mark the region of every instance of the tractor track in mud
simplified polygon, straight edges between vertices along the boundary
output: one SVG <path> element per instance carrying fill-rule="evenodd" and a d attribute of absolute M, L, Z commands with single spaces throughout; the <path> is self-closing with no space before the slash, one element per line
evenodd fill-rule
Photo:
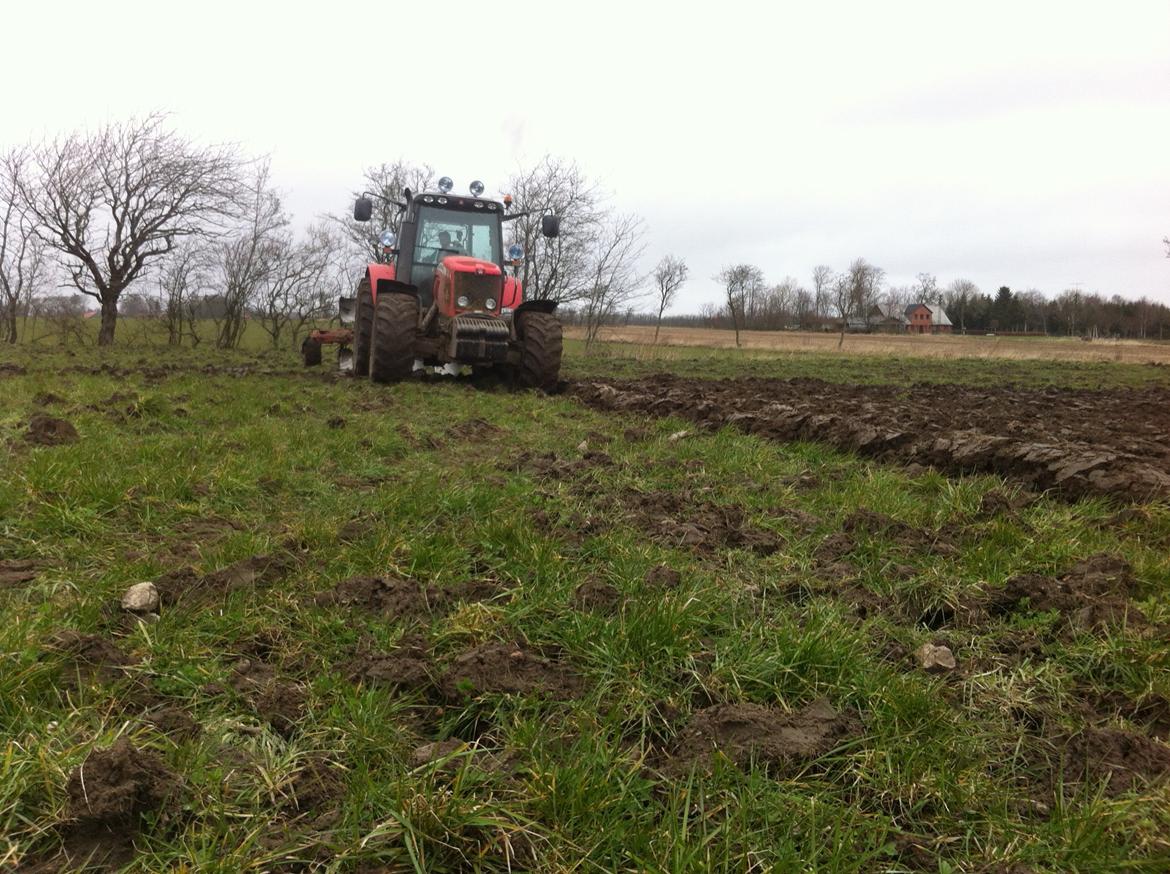
<path fill-rule="evenodd" d="M 818 442 L 885 461 L 931 466 L 950 474 L 995 472 L 1072 500 L 1096 495 L 1135 501 L 1170 498 L 1170 387 L 1152 387 L 1098 390 L 917 384 L 909 386 L 841 384 L 806 378 L 779 379 L 751 378 L 708 380 L 663 374 L 639 379 L 590 379 L 568 383 L 566 393 L 588 406 L 603 411 L 681 417 L 711 430 L 727 425 L 774 440 Z"/>

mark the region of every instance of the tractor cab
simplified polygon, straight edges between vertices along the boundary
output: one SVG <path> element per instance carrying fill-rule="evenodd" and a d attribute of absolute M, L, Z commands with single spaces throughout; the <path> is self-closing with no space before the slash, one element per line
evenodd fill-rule
<path fill-rule="evenodd" d="M 434 301 L 433 290 L 436 273 L 450 256 L 456 258 L 455 269 L 463 272 L 487 265 L 499 267 L 495 275 L 502 275 L 504 266 L 503 248 L 502 203 L 479 198 L 452 196 L 439 192 L 425 192 L 411 197 L 401 216 L 396 233 L 397 248 L 395 256 L 396 279 L 417 288 L 422 308 L 427 309 Z"/>

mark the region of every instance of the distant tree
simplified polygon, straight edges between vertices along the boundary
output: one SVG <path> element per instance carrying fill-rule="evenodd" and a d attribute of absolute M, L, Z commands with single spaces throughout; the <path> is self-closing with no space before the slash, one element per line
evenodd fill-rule
<path fill-rule="evenodd" d="M 192 337 L 193 342 L 198 343 L 198 334 L 188 330 L 192 299 L 205 282 L 208 253 L 204 248 L 192 241 L 184 241 L 163 259 L 156 273 L 162 304 L 162 311 L 168 334 L 168 345 L 181 345 L 185 334 Z"/>
<path fill-rule="evenodd" d="M 590 253 L 591 261 L 590 284 L 583 302 L 586 332 L 586 349 L 591 348 L 597 339 L 600 328 L 615 313 L 639 296 L 644 277 L 637 272 L 637 263 L 643 251 L 645 230 L 641 219 L 633 214 L 614 217 L 605 224 L 601 234 L 594 242 L 596 249 Z"/>
<path fill-rule="evenodd" d="M 341 215 L 332 214 L 328 217 L 340 230 L 343 238 L 353 249 L 353 257 L 375 260 L 381 255 L 380 235 L 383 231 L 394 227 L 400 209 L 394 202 L 404 202 L 404 190 L 410 188 L 414 193 L 433 187 L 435 172 L 429 165 L 415 165 L 400 159 L 395 162 L 365 169 L 359 189 L 353 192 L 353 199 L 367 193 L 373 194 L 373 214 L 369 222 L 356 222 L 352 216 L 352 202 Z"/>
<path fill-rule="evenodd" d="M 653 277 L 658 298 L 658 307 L 654 338 L 654 343 L 657 344 L 663 314 L 673 303 L 678 291 L 688 278 L 688 266 L 684 260 L 668 253 L 658 263 L 654 269 Z"/>
<path fill-rule="evenodd" d="M 725 267 L 716 278 L 724 287 L 726 298 L 726 305 L 733 324 L 736 346 L 741 346 L 740 333 L 748 303 L 763 288 L 764 278 L 761 269 L 748 263 Z"/>
<path fill-rule="evenodd" d="M 814 304 L 817 315 L 822 317 L 828 315 L 832 305 L 833 290 L 836 278 L 833 269 L 827 265 L 819 265 L 812 269 Z"/>
<path fill-rule="evenodd" d="M 17 187 L 21 200 L 34 218 L 42 240 L 60 254 L 72 286 L 101 303 L 101 323 L 98 336 L 99 346 L 113 343 L 120 296 L 152 262 L 168 254 L 182 238 L 205 234 L 236 213 L 241 162 L 233 146 L 199 146 L 165 129 L 165 115 L 152 114 L 143 118 L 108 125 L 91 134 L 72 134 L 33 149 L 34 173 L 22 179 Z"/>
<path fill-rule="evenodd" d="M 272 275 L 284 250 L 285 232 L 290 217 L 284 212 L 279 195 L 270 186 L 268 161 L 257 164 L 248 189 L 248 195 L 242 219 L 234 232 L 216 243 L 214 259 L 221 301 L 216 320 L 217 335 L 216 343 L 219 348 L 237 347 L 245 330 L 249 306 Z"/>
<path fill-rule="evenodd" d="M 604 192 L 573 163 L 547 155 L 539 163 L 512 176 L 507 184 L 514 199 L 512 214 L 527 213 L 507 223 L 508 242 L 520 244 L 525 253 L 520 275 L 526 299 L 547 299 L 564 303 L 584 300 L 594 293 L 593 283 L 600 257 L 612 239 L 612 227 L 606 240 L 601 239 L 613 217 L 605 202 Z M 541 232 L 541 221 L 544 214 L 554 214 L 560 217 L 560 234 L 554 238 L 545 238 Z"/>
<path fill-rule="evenodd" d="M 979 294 L 979 290 L 975 283 L 966 279 L 956 279 L 950 285 L 943 299 L 944 306 L 953 311 L 957 311 L 961 333 L 966 333 L 966 315 L 968 306 Z"/>
<path fill-rule="evenodd" d="M 20 198 L 19 191 L 28 169 L 29 155 L 26 149 L 14 149 L 0 157 L 0 328 L 7 343 L 16 343 L 18 339 L 18 317 L 22 310 L 27 312 L 33 296 L 38 293 L 48 271 L 46 245 L 36 233 L 35 220 L 31 210 Z"/>
<path fill-rule="evenodd" d="M 938 288 L 937 278 L 933 274 L 926 272 L 922 272 L 917 274 L 916 278 L 915 293 L 918 302 L 930 304 L 936 304 L 941 302 L 941 295 Z"/>
<path fill-rule="evenodd" d="M 1015 300 L 1009 287 L 1003 286 L 998 289 L 992 308 L 993 327 L 998 330 L 1011 330 L 1015 322 Z"/>

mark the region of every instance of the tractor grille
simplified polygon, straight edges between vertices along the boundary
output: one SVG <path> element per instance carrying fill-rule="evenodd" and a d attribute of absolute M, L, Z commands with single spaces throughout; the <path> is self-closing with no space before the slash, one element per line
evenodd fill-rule
<path fill-rule="evenodd" d="M 510 333 L 508 323 L 500 319 L 484 316 L 464 315 L 455 317 L 452 324 L 449 353 L 452 358 L 461 362 L 498 362 L 506 360 Z"/>
<path fill-rule="evenodd" d="M 465 295 L 470 299 L 469 308 L 486 309 L 486 301 L 490 298 L 494 299 L 498 308 L 502 290 L 502 277 L 498 275 L 481 274 L 470 272 L 454 272 L 453 277 L 454 298 L 458 299 L 461 295 Z"/>

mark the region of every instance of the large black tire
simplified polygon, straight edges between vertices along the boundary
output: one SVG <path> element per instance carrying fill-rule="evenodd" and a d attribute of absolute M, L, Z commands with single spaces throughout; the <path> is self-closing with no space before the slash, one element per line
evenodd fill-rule
<path fill-rule="evenodd" d="M 322 362 L 322 345 L 319 341 L 306 337 L 302 344 L 301 348 L 302 358 L 306 367 L 319 366 Z"/>
<path fill-rule="evenodd" d="M 369 364 L 369 375 L 372 381 L 379 383 L 387 383 L 403 379 L 410 375 L 414 359 L 414 343 L 419 317 L 418 299 L 410 295 L 385 292 L 379 295 L 375 308 Z"/>
<path fill-rule="evenodd" d="M 516 372 L 518 381 L 523 387 L 538 388 L 550 392 L 557 387 L 562 355 L 562 327 L 558 319 L 550 314 L 538 312 L 527 312 L 520 315 L 517 327 L 522 347 L 522 360 Z"/>
<path fill-rule="evenodd" d="M 370 354 L 374 315 L 374 304 L 368 281 L 364 278 L 359 284 L 357 293 L 354 332 L 353 353 L 353 375 L 363 377 L 368 376 L 370 371 Z"/>

